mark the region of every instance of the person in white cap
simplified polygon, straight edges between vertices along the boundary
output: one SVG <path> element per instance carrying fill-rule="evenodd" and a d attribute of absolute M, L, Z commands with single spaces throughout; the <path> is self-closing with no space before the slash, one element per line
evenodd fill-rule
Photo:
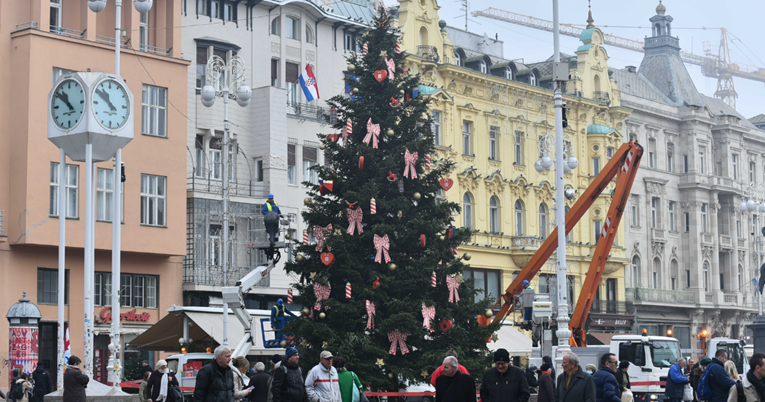
<path fill-rule="evenodd" d="M 164 402 L 168 400 L 168 391 L 169 383 L 179 387 L 178 381 L 175 377 L 175 374 L 170 372 L 167 366 L 167 362 L 164 360 L 159 360 L 156 365 L 157 369 L 150 375 L 146 388 L 145 397 L 148 402 Z"/>
<path fill-rule="evenodd" d="M 320 363 L 311 369 L 306 378 L 305 385 L 309 402 L 342 402 L 337 371 L 333 366 L 333 356 L 331 352 L 325 350 L 320 353 Z"/>

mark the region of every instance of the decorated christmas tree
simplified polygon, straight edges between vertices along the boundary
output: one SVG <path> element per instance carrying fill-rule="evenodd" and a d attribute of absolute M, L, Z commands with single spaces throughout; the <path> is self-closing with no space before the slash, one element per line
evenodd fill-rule
<path fill-rule="evenodd" d="M 476 293 L 471 280 L 462 281 L 463 259 L 470 259 L 459 251 L 459 245 L 471 238 L 469 229 L 454 229 L 451 225 L 459 204 L 435 198 L 440 189 L 447 197 L 453 182 L 444 177 L 455 166 L 450 160 L 436 161 L 427 96 L 418 95 L 419 77 L 403 69 L 405 59 L 386 15 L 381 15 L 363 38 L 362 53 L 348 56 L 348 71 L 354 75 L 346 94 L 331 97 L 332 115 L 326 116 L 331 126 L 340 134 L 319 134 L 331 164 L 313 167 L 320 179 L 318 186 L 308 183 L 311 197 L 304 200 L 310 211 L 302 213 L 314 238 L 312 242 L 299 238 L 295 261 L 286 265 L 287 272 L 299 274 L 301 280 L 293 286 L 301 292 L 295 300 L 303 304 L 302 319 L 293 320 L 285 330 L 293 337 L 301 356 L 301 364 L 307 368 L 317 363 L 320 351 L 326 349 L 347 359 L 349 368 L 374 389 L 397 390 L 403 381 L 410 383 L 427 382 L 433 370 L 440 365 L 449 349 L 458 350 L 460 363 L 475 375 L 481 375 L 489 360 L 486 342 L 499 325 L 479 326 L 478 319 L 486 314 L 490 301 L 475 302 Z"/>

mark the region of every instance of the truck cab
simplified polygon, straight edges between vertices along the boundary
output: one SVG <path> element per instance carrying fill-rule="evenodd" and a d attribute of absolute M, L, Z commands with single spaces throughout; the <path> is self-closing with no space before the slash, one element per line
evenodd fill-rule
<path fill-rule="evenodd" d="M 668 337 L 656 336 L 624 335 L 617 335 L 612 338 L 610 352 L 615 354 L 619 361 L 626 360 L 630 362 L 628 372 L 633 393 L 637 399 L 646 399 L 650 400 L 663 399 L 666 378 L 669 372 L 669 368 L 682 356 L 680 345 L 677 339 Z"/>
<path fill-rule="evenodd" d="M 214 355 L 209 353 L 187 353 L 183 354 L 172 355 L 166 358 L 168 369 L 175 373 L 180 385 L 181 390 L 185 398 L 193 394 L 193 390 L 195 386 L 197 373 L 201 367 L 210 363 L 214 360 Z"/>
<path fill-rule="evenodd" d="M 727 352 L 728 360 L 733 361 L 735 365 L 740 378 L 749 370 L 749 366 L 745 348 L 746 344 L 745 342 L 746 341 L 728 338 L 713 338 L 707 342 L 707 352 L 706 356 L 710 358 L 714 358 L 716 352 L 721 349 L 725 350 Z"/>

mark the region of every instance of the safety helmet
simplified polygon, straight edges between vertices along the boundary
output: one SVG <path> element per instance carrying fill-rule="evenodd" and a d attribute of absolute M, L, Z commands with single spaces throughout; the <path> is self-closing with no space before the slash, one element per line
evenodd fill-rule
<path fill-rule="evenodd" d="M 273 199 L 274 197 L 275 196 L 271 193 L 268 194 L 268 199 Z"/>
<path fill-rule="evenodd" d="M 523 286 L 527 286 L 529 285 L 529 281 L 528 280 L 524 280 L 522 283 Z"/>
<path fill-rule="evenodd" d="M 283 304 L 283 300 L 281 298 L 279 299 L 278 299 L 277 303 L 278 305 L 282 305 Z"/>

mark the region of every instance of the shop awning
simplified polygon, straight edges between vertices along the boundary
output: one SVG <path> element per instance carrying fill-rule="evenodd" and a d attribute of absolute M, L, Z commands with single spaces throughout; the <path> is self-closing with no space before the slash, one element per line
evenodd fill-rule
<path fill-rule="evenodd" d="M 507 349 L 511 356 L 531 356 L 532 346 L 532 340 L 528 337 L 509 324 L 504 324 L 497 333 L 498 341 L 492 341 L 487 344 L 490 351 L 495 351 L 501 348 Z"/>
<path fill-rule="evenodd" d="M 588 344 L 593 345 L 610 345 L 612 337 L 618 334 L 612 333 L 587 332 L 587 340 Z"/>

